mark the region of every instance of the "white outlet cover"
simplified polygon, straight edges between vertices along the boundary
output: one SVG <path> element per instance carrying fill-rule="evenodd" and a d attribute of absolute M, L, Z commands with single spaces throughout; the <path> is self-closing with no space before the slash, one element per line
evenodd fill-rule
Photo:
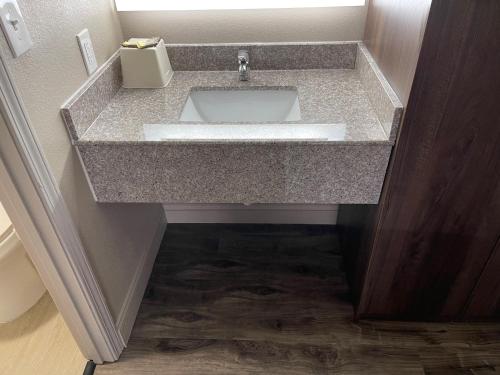
<path fill-rule="evenodd" d="M 79 33 L 77 34 L 77 38 L 85 65 L 88 74 L 91 75 L 96 70 L 98 66 L 97 62 L 92 43 L 88 29 L 84 29 Z"/>
<path fill-rule="evenodd" d="M 23 18 L 16 0 L 0 0 L 0 23 L 3 31 L 14 56 L 14 57 L 18 57 L 29 50 L 33 45 L 32 40 Z"/>

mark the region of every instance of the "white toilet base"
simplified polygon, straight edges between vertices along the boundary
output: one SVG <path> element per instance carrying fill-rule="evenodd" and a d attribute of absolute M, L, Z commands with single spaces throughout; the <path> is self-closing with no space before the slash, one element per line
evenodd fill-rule
<path fill-rule="evenodd" d="M 0 323 L 4 323 L 12 321 L 28 310 L 42 297 L 46 290 L 36 270 L 25 252 L 24 247 L 14 231 L 0 243 Z"/>

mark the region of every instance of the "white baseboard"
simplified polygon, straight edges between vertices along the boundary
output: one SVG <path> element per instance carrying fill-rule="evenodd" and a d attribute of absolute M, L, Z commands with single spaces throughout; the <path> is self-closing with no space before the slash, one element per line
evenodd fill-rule
<path fill-rule="evenodd" d="M 145 251 L 138 264 L 137 268 L 116 322 L 116 326 L 122 337 L 125 344 L 128 342 L 134 324 L 145 292 L 160 245 L 166 228 L 167 223 L 164 218 L 159 223 L 150 247 L 147 251 Z"/>
<path fill-rule="evenodd" d="M 266 224 L 318 224 L 335 225 L 337 221 L 338 205 L 291 204 L 255 204 L 250 206 L 246 206 L 241 204 L 165 204 L 164 207 L 168 223 L 243 223 Z"/>

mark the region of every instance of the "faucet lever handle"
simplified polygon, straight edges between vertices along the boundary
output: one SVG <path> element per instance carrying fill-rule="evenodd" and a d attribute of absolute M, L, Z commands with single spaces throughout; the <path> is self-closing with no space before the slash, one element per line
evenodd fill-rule
<path fill-rule="evenodd" d="M 238 51 L 238 55 L 239 69 L 238 67 L 239 75 L 239 80 L 242 81 L 248 81 L 249 77 L 249 55 L 247 50 L 240 50 Z"/>
<path fill-rule="evenodd" d="M 239 50 L 238 53 L 238 60 L 240 64 L 246 63 L 247 65 L 249 62 L 249 55 L 247 50 Z"/>

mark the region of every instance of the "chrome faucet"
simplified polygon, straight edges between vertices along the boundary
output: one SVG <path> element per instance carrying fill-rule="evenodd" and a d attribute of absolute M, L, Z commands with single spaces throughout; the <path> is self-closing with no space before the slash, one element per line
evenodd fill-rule
<path fill-rule="evenodd" d="M 240 50 L 238 51 L 239 75 L 239 80 L 242 81 L 247 81 L 249 78 L 249 70 L 250 72 L 249 63 L 249 55 L 247 50 Z"/>

